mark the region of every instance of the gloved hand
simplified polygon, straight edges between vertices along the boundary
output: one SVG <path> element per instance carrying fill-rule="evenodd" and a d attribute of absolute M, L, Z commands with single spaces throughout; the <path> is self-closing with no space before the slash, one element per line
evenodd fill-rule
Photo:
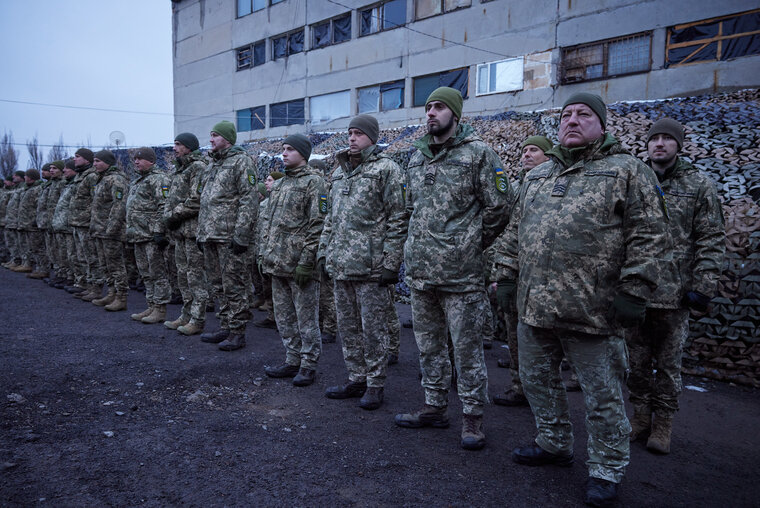
<path fill-rule="evenodd" d="M 158 234 L 154 234 L 153 241 L 155 243 L 158 245 L 159 249 L 163 249 L 167 247 L 169 245 L 169 241 L 163 234 L 157 233 Z"/>
<path fill-rule="evenodd" d="M 312 278 L 313 270 L 314 269 L 313 265 L 299 265 L 295 269 L 294 279 L 297 285 L 302 288 L 306 286 Z"/>
<path fill-rule="evenodd" d="M 316 270 L 324 277 L 324 278 L 329 279 L 329 275 L 327 272 L 325 267 L 326 263 L 326 258 L 322 257 L 317 260 Z"/>
<path fill-rule="evenodd" d="M 517 280 L 502 280 L 497 282 L 496 297 L 497 302 L 502 311 L 507 312 L 509 309 L 511 301 L 516 291 L 517 285 Z"/>
<path fill-rule="evenodd" d="M 390 285 L 395 285 L 398 281 L 398 271 L 390 270 L 386 268 L 383 268 L 380 278 L 379 285 L 381 287 L 386 287 Z"/>
<path fill-rule="evenodd" d="M 614 315 L 615 319 L 624 327 L 628 328 L 640 325 L 644 320 L 646 316 L 646 300 L 642 298 L 627 294 L 620 291 L 615 297 L 613 301 Z"/>
<path fill-rule="evenodd" d="M 204 252 L 204 242 L 203 242 L 196 240 L 196 244 L 198 248 L 201 252 Z"/>
<path fill-rule="evenodd" d="M 711 300 L 711 298 L 699 292 L 695 291 L 689 291 L 684 295 L 682 303 L 687 307 L 700 312 L 705 312 L 708 310 L 708 306 Z"/>
<path fill-rule="evenodd" d="M 166 219 L 166 226 L 168 230 L 173 231 L 179 228 L 181 224 L 181 219 L 172 216 Z"/>
<path fill-rule="evenodd" d="M 230 244 L 230 248 L 234 254 L 239 255 L 244 254 L 248 249 L 248 247 L 239 244 L 233 239 Z"/>

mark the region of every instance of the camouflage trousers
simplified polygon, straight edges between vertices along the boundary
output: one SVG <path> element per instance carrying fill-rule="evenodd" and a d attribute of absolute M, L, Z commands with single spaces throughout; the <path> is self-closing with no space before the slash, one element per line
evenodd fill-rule
<path fill-rule="evenodd" d="M 647 308 L 645 321 L 641 326 L 627 330 L 626 339 L 629 351 L 631 371 L 628 379 L 629 399 L 634 406 L 653 410 L 658 415 L 664 417 L 672 417 L 679 409 L 678 399 L 682 389 L 681 370 L 683 345 L 689 333 L 689 311 L 685 309 L 657 309 Z"/>
<path fill-rule="evenodd" d="M 320 283 L 311 279 L 306 286 L 302 288 L 298 286 L 292 278 L 286 277 L 272 276 L 272 294 L 276 324 L 286 351 L 285 363 L 307 369 L 316 369 L 321 352 L 321 336 L 318 317 L 319 305 Z"/>
<path fill-rule="evenodd" d="M 146 300 L 149 305 L 162 305 L 168 303 L 170 299 L 170 288 L 167 276 L 167 271 L 163 252 L 154 241 L 146 241 L 133 244 L 136 264 L 141 277 L 145 285 L 145 292 Z"/>
<path fill-rule="evenodd" d="M 57 264 L 56 274 L 68 281 L 73 281 L 75 277 L 73 266 L 76 261 L 76 252 L 73 235 L 69 233 L 57 232 L 55 234 L 56 239 L 54 256 Z"/>
<path fill-rule="evenodd" d="M 425 403 L 435 406 L 448 406 L 448 396 L 452 374 L 447 331 L 450 335 L 458 377 L 457 389 L 465 414 L 482 415 L 484 406 L 488 400 L 487 373 L 483 351 L 482 332 L 484 317 L 484 291 L 452 292 L 411 289 L 411 302 L 415 339 L 420 352 L 420 365 L 422 373 L 422 385 L 425 391 Z"/>
<path fill-rule="evenodd" d="M 58 271 L 58 266 L 56 254 L 57 248 L 56 242 L 57 240 L 55 234 L 51 231 L 44 231 L 45 245 L 45 252 L 47 267 L 46 265 L 47 269 L 53 269 Z"/>
<path fill-rule="evenodd" d="M 524 391 L 534 415 L 538 434 L 535 442 L 546 451 L 557 454 L 569 454 L 573 452 L 573 430 L 569 415 L 567 394 L 560 374 L 560 363 L 565 356 L 574 368 L 583 392 L 586 411 L 587 447 L 589 476 L 619 483 L 622 479 L 630 457 L 629 441 L 630 425 L 625 412 L 622 390 L 628 362 L 625 340 L 621 337 L 594 335 L 562 329 L 547 329 L 532 327 L 520 322 L 518 328 L 520 375 Z"/>
<path fill-rule="evenodd" d="M 81 263 L 84 270 L 84 274 L 78 274 L 76 282 L 80 285 L 91 284 L 97 284 L 104 281 L 94 241 L 89 234 L 88 228 L 82 227 L 72 227 L 76 248 L 76 254 Z"/>
<path fill-rule="evenodd" d="M 104 282 L 110 289 L 114 289 L 118 293 L 127 293 L 129 289 L 124 261 L 123 243 L 119 240 L 96 238 L 95 243 L 100 265 L 105 267 L 104 274 Z"/>
<path fill-rule="evenodd" d="M 199 249 L 194 238 L 177 237 L 175 243 L 175 262 L 177 269 L 177 281 L 183 300 L 182 317 L 193 320 L 193 322 L 201 324 L 205 322 L 206 306 L 208 300 L 207 281 L 204 266 L 204 255 Z"/>
<path fill-rule="evenodd" d="M 385 325 L 385 331 L 388 337 L 388 354 L 393 354 L 398 356 L 400 353 L 400 333 L 401 327 L 400 322 L 393 298 L 393 295 L 395 291 L 395 285 L 391 285 L 387 287 L 389 297 L 385 306 L 380 310 L 384 315 L 383 321 Z"/>
<path fill-rule="evenodd" d="M 519 394 L 523 394 L 522 384 L 520 380 L 519 369 L 519 356 L 517 326 L 518 328 L 518 316 L 514 297 L 511 301 L 509 310 L 504 314 L 506 323 L 506 334 L 507 344 L 509 348 L 510 360 L 509 370 L 511 377 L 513 391 Z"/>
<path fill-rule="evenodd" d="M 171 295 L 173 296 L 181 293 L 178 282 L 178 272 L 176 263 L 175 246 L 175 242 L 173 238 L 171 243 L 165 248 L 163 252 L 167 269 L 167 278 L 170 285 Z"/>
<path fill-rule="evenodd" d="M 0 260 L 4 261 L 10 259 L 10 252 L 7 243 L 5 232 L 5 228 L 2 226 L 0 226 L 0 231 L 1 229 L 2 234 L 0 234 Z"/>
<path fill-rule="evenodd" d="M 368 386 L 383 387 L 386 377 L 388 338 L 385 311 L 389 305 L 389 293 L 387 288 L 378 286 L 377 282 L 336 280 L 334 284 L 334 300 L 341 337 L 343 354 L 350 382 L 366 382 Z"/>
<path fill-rule="evenodd" d="M 217 300 L 219 307 L 216 314 L 220 322 L 221 328 L 236 333 L 245 333 L 247 323 L 251 318 L 248 301 L 247 286 L 249 282 L 247 253 L 239 254 L 234 254 L 230 248 L 229 243 L 213 242 L 205 242 L 204 247 L 204 254 L 206 273 L 213 295 Z"/>
<path fill-rule="evenodd" d="M 133 283 L 137 281 L 140 277 L 137 267 L 135 259 L 134 249 L 132 244 L 130 243 L 123 242 L 123 247 L 125 266 L 128 282 Z"/>
<path fill-rule="evenodd" d="M 5 243 L 9 251 L 9 254 L 11 261 L 15 261 L 17 264 L 21 262 L 21 254 L 18 235 L 18 231 L 5 228 L 4 233 Z"/>
<path fill-rule="evenodd" d="M 47 270 L 47 266 L 45 254 L 45 249 L 44 232 L 40 231 L 21 231 L 22 247 L 22 258 L 25 265 L 34 265 L 37 270 L 43 271 Z"/>
<path fill-rule="evenodd" d="M 336 334 L 337 328 L 336 304 L 334 292 L 334 287 L 333 280 L 325 276 L 325 274 L 321 274 L 320 283 L 319 314 L 320 331 Z"/>

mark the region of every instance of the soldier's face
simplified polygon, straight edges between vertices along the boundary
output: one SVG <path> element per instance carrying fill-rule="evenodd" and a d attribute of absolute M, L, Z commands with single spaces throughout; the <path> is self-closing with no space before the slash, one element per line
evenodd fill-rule
<path fill-rule="evenodd" d="M 103 172 L 108 169 L 109 165 L 101 160 L 97 158 L 94 158 L 94 160 L 93 165 L 98 173 Z"/>
<path fill-rule="evenodd" d="M 678 151 L 678 145 L 676 140 L 668 134 L 656 134 L 649 140 L 647 145 L 649 158 L 655 163 L 662 165 L 666 165 L 674 160 Z"/>
<path fill-rule="evenodd" d="M 599 117 L 593 111 L 590 107 L 585 104 L 579 103 L 569 105 L 561 112 L 560 125 L 558 137 L 561 145 L 570 148 L 585 146 L 603 136 L 603 131 Z"/>
<path fill-rule="evenodd" d="M 191 151 L 190 149 L 181 143 L 177 141 L 175 141 L 173 150 L 176 157 L 181 157 L 190 153 Z"/>
<path fill-rule="evenodd" d="M 13 181 L 16 185 L 17 184 L 21 182 L 24 181 L 24 178 L 23 178 L 18 175 L 13 174 Z"/>
<path fill-rule="evenodd" d="M 453 113 L 446 104 L 440 101 L 432 101 L 425 106 L 426 108 L 427 123 L 428 133 L 434 136 L 439 136 L 448 132 L 453 127 L 455 119 Z"/>
<path fill-rule="evenodd" d="M 266 179 L 264 183 L 265 183 L 265 187 L 267 191 L 267 192 L 271 192 L 272 187 L 275 181 L 273 177 L 270 174 Z"/>
<path fill-rule="evenodd" d="M 74 158 L 74 163 L 76 167 L 79 167 L 87 165 L 88 163 L 87 159 L 86 159 L 79 155 L 75 155 Z"/>
<path fill-rule="evenodd" d="M 26 176 L 25 175 L 24 180 L 27 185 L 31 185 L 34 181 L 33 179 L 28 176 Z"/>
<path fill-rule="evenodd" d="M 348 130 L 349 138 L 349 152 L 353 154 L 359 153 L 373 144 L 370 138 L 362 131 L 353 127 Z"/>
<path fill-rule="evenodd" d="M 284 164 L 288 169 L 300 167 L 306 163 L 306 161 L 304 158 L 295 148 L 288 144 L 283 144 L 283 150 L 282 155 Z"/>
<path fill-rule="evenodd" d="M 153 166 L 153 162 L 152 162 L 148 160 L 136 157 L 134 160 L 135 166 L 139 172 L 143 173 L 146 172 Z"/>
<path fill-rule="evenodd" d="M 65 167 L 63 171 L 64 177 L 69 178 L 70 178 L 76 175 L 76 171 L 74 171 L 74 169 Z"/>
<path fill-rule="evenodd" d="M 50 179 L 50 171 L 46 169 L 42 171 L 42 177 L 45 179 Z"/>
<path fill-rule="evenodd" d="M 50 175 L 51 178 L 56 179 L 60 178 L 61 174 L 61 170 L 56 166 L 51 166 L 49 171 Z"/>
<path fill-rule="evenodd" d="M 215 152 L 223 150 L 231 146 L 231 143 L 224 138 L 216 132 L 211 132 L 210 139 L 210 143 L 212 147 L 212 151 Z"/>
<path fill-rule="evenodd" d="M 523 148 L 521 162 L 523 169 L 529 170 L 548 160 L 548 158 L 540 148 L 534 145 L 527 145 Z"/>

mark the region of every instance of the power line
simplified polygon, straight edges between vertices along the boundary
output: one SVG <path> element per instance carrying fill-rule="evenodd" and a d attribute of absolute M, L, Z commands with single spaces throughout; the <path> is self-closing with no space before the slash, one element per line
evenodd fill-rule
<path fill-rule="evenodd" d="M 115 112 L 137 114 L 155 115 L 164 116 L 194 116 L 192 115 L 175 115 L 171 113 L 149 112 L 144 111 L 128 110 L 82 106 L 77 106 L 57 104 L 15 100 L 5 99 L 0 99 L 1 102 L 21 104 L 54 107 L 69 109 L 76 109 L 109 112 Z"/>

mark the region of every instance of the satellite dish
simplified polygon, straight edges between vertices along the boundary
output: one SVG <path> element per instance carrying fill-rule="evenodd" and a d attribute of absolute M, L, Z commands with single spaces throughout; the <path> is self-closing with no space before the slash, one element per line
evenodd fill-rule
<path fill-rule="evenodd" d="M 109 140 L 111 144 L 116 146 L 117 149 L 125 144 L 125 136 L 123 132 L 119 131 L 112 131 L 109 136 Z"/>

